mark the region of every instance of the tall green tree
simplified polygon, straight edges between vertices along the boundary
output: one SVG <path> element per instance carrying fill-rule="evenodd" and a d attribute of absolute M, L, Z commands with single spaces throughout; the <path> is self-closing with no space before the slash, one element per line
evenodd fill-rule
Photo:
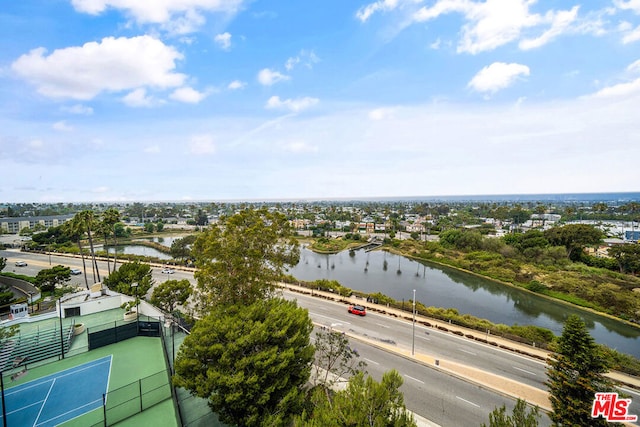
<path fill-rule="evenodd" d="M 97 278 L 97 282 L 101 281 L 98 265 L 96 260 L 93 239 L 92 231 L 97 227 L 97 221 L 93 211 L 89 210 L 85 210 L 76 214 L 76 215 L 84 228 L 87 235 L 90 247 L 90 252 L 92 260 L 92 267 L 94 274 L 94 282 L 96 282 L 96 276 Z"/>
<path fill-rule="evenodd" d="M 567 427 L 572 426 L 607 426 L 607 421 L 601 418 L 597 419 L 591 418 L 591 409 L 596 392 L 605 392 L 613 390 L 613 385 L 603 374 L 608 372 L 607 359 L 588 332 L 582 319 L 576 315 L 571 315 L 566 320 L 562 334 L 559 338 L 555 352 L 547 361 L 547 368 L 549 395 L 553 411 L 550 416 L 555 425 Z"/>
<path fill-rule="evenodd" d="M 71 220 L 67 221 L 63 224 L 65 228 L 66 233 L 69 235 L 70 239 L 77 243 L 83 266 L 83 274 L 84 276 L 86 289 L 89 289 L 86 265 L 83 249 L 82 242 L 82 238 L 84 234 L 84 227 L 83 223 L 81 219 L 77 214 Z"/>
<path fill-rule="evenodd" d="M 174 240 L 171 246 L 170 251 L 171 256 L 176 259 L 181 259 L 183 260 L 187 258 L 191 255 L 191 251 L 190 246 L 196 241 L 197 235 L 189 235 L 182 238 Z"/>
<path fill-rule="evenodd" d="M 109 237 L 113 237 L 115 247 L 117 244 L 117 236 L 115 230 L 115 226 L 120 220 L 120 214 L 118 210 L 114 208 L 108 208 L 102 215 L 101 220 L 98 225 L 98 229 L 104 240 L 105 251 L 107 250 Z M 109 274 L 111 273 L 110 258 L 107 251 L 107 270 Z M 114 250 L 114 257 L 113 270 L 116 270 L 117 252 L 118 251 Z"/>
<path fill-rule="evenodd" d="M 416 427 L 413 416 L 405 407 L 403 394 L 399 389 L 403 382 L 402 378 L 397 371 L 392 370 L 384 373 L 382 379 L 379 383 L 369 376 L 365 377 L 364 373 L 360 372 L 350 378 L 346 389 L 335 393 L 329 399 L 321 389 L 315 389 L 312 396 L 312 409 L 295 418 L 293 426 L 320 427 L 328 426 L 341 427 Z"/>
<path fill-rule="evenodd" d="M 151 303 L 169 313 L 173 312 L 177 305 L 184 305 L 192 293 L 191 283 L 186 279 L 181 280 L 168 280 L 155 287 L 153 290 L 151 298 Z"/>
<path fill-rule="evenodd" d="M 558 246 L 565 246 L 568 258 L 575 261 L 580 259 L 583 250 L 586 246 L 600 243 L 603 237 L 602 231 L 590 225 L 584 224 L 570 224 L 559 227 L 554 227 L 545 231 L 544 235 L 551 245 Z"/>
<path fill-rule="evenodd" d="M 637 274 L 640 273 L 640 245 L 636 243 L 617 245 L 608 248 L 608 255 L 615 259 L 618 264 L 621 273 Z"/>
<path fill-rule="evenodd" d="M 189 390 L 192 394 L 207 399 L 211 408 L 218 413 L 223 422 L 239 426 L 286 425 L 294 414 L 301 412 L 304 399 L 304 387 L 309 378 L 314 349 L 310 342 L 310 336 L 313 326 L 306 310 L 297 307 L 295 302 L 282 299 L 271 299 L 266 301 L 257 301 L 250 305 L 214 306 L 210 313 L 196 323 L 189 336 L 185 338 L 176 359 L 174 384 Z"/>
<path fill-rule="evenodd" d="M 123 264 L 118 269 L 112 272 L 109 276 L 104 279 L 103 283 L 110 289 L 125 295 L 143 297 L 150 290 L 154 283 L 149 265 L 137 261 Z M 131 286 L 137 283 L 137 287 Z"/>
<path fill-rule="evenodd" d="M 359 372 L 363 372 L 366 367 L 366 363 L 359 359 L 359 355 L 356 350 L 350 347 L 348 339 L 345 334 L 339 332 L 328 330 L 317 331 L 315 338 L 315 362 L 312 371 L 311 377 L 313 385 L 320 385 L 329 390 L 333 388 L 337 382 L 354 375 Z"/>
<path fill-rule="evenodd" d="M 505 405 L 499 408 L 497 408 L 489 414 L 489 427 L 538 427 L 538 421 L 541 416 L 538 407 L 531 408 L 527 411 L 527 402 L 518 398 L 512 414 L 513 415 L 507 415 Z M 483 422 L 482 427 L 487 427 Z"/>
<path fill-rule="evenodd" d="M 35 279 L 35 284 L 44 292 L 50 292 L 54 291 L 56 285 L 60 284 L 69 283 L 71 274 L 70 268 L 61 265 L 57 265 L 49 269 L 44 269 L 39 271 Z"/>
<path fill-rule="evenodd" d="M 282 279 L 287 267 L 297 264 L 300 254 L 298 242 L 293 238 L 293 231 L 284 214 L 270 212 L 265 209 L 257 210 L 246 209 L 232 216 L 222 218 L 220 222 L 211 226 L 197 238 L 192 250 L 198 269 L 194 275 L 197 280 L 197 308 L 204 313 L 220 304 L 248 304 L 274 295 L 278 281 Z"/>

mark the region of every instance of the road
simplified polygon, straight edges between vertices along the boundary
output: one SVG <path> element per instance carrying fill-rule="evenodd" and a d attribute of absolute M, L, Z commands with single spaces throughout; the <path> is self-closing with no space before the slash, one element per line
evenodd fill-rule
<path fill-rule="evenodd" d="M 371 312 L 365 318 L 348 314 L 344 304 L 285 291 L 285 297 L 297 300 L 300 306 L 307 308 L 312 319 L 316 324 L 346 332 L 356 339 L 360 338 L 407 350 L 414 348 L 416 354 L 426 354 L 438 359 L 460 363 L 546 391 L 546 366 L 544 362 L 509 352 L 498 348 L 417 324 L 414 331 L 410 322 Z M 407 407 L 441 425 L 477 425 L 488 421 L 488 412 L 503 404 L 512 409 L 514 401 L 436 370 L 362 342 L 353 343 L 369 365 L 368 371 L 379 379 L 385 370 L 396 368 L 405 378 L 404 390 Z M 8 258 L 5 270 L 35 276 L 39 270 L 58 264 L 82 269 L 82 262 L 79 258 L 10 251 L 0 251 L 0 257 Z M 153 268 L 152 274 L 157 284 L 169 279 L 187 279 L 194 283 L 193 272 L 178 270 L 172 275 L 161 273 L 162 268 Z M 640 414 L 640 394 L 635 390 L 624 388 L 624 392 L 632 397 L 631 414 Z M 71 284 L 84 288 L 84 275 L 72 276 Z M 100 273 L 103 278 L 106 274 L 106 262 L 99 262 Z M 27 261 L 27 267 L 15 267 L 15 261 Z M 457 423 L 448 423 L 449 417 L 456 417 Z M 91 263 L 86 259 L 88 272 Z M 89 284 L 94 283 L 89 273 Z"/>

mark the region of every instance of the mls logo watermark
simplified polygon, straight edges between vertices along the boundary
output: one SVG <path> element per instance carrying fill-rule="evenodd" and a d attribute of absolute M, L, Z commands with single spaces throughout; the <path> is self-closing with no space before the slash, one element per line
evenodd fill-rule
<path fill-rule="evenodd" d="M 612 392 L 605 393 L 596 393 L 592 408 L 591 416 L 594 418 L 601 416 L 609 422 L 617 422 L 628 421 L 633 422 L 638 420 L 637 415 L 632 415 L 628 413 L 628 408 L 632 400 L 630 399 L 619 398 L 618 393 Z"/>

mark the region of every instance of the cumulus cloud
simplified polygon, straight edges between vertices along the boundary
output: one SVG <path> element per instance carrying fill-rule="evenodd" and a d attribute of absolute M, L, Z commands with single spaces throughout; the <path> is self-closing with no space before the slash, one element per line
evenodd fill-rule
<path fill-rule="evenodd" d="M 176 61 L 183 58 L 182 54 L 172 47 L 153 37 L 145 35 L 131 38 L 118 38 L 108 37 L 99 42 L 90 42 L 78 47 L 58 49 L 47 55 L 45 48 L 37 48 L 20 57 L 10 65 L 16 74 L 35 85 L 39 93 L 49 97 L 88 100 L 105 91 L 118 92 L 148 86 L 163 88 L 181 86 L 186 78 L 185 74 L 175 73 Z"/>
<path fill-rule="evenodd" d="M 636 60 L 636 61 L 629 65 L 626 69 L 626 71 L 633 73 L 640 73 L 640 60 Z"/>
<path fill-rule="evenodd" d="M 636 28 L 626 32 L 625 33 L 622 39 L 623 44 L 626 44 L 634 42 L 640 40 L 640 25 L 636 27 Z"/>
<path fill-rule="evenodd" d="M 235 90 L 242 89 L 247 86 L 246 82 L 243 82 L 239 80 L 235 80 L 230 83 L 229 82 L 228 89 L 231 90 Z"/>
<path fill-rule="evenodd" d="M 356 13 L 356 18 L 362 22 L 366 22 L 374 13 L 379 12 L 385 12 L 393 10 L 398 6 L 398 0 L 380 0 L 360 8 Z"/>
<path fill-rule="evenodd" d="M 214 141 L 213 136 L 209 134 L 203 134 L 201 135 L 196 135 L 192 136 L 189 145 L 189 150 L 191 154 L 200 155 L 208 155 L 216 153 L 216 147 Z"/>
<path fill-rule="evenodd" d="M 520 40 L 519 47 L 524 50 L 527 50 L 540 47 L 548 43 L 555 38 L 564 33 L 565 33 L 570 26 L 576 19 L 579 7 L 580 6 L 575 6 L 570 10 L 557 12 L 552 19 L 551 27 L 541 35 L 536 38 Z"/>
<path fill-rule="evenodd" d="M 204 24 L 205 20 L 201 13 L 210 12 L 216 12 L 231 15 L 236 13 L 243 4 L 243 0 L 182 0 L 160 1 L 120 0 L 72 0 L 72 5 L 77 11 L 94 15 L 99 15 L 110 9 L 119 10 L 140 24 L 159 24 L 176 33 L 183 34 L 194 31 Z"/>
<path fill-rule="evenodd" d="M 281 81 L 285 81 L 290 79 L 290 77 L 279 72 L 266 68 L 260 71 L 257 76 L 258 80 L 261 84 L 266 86 L 270 86 Z"/>
<path fill-rule="evenodd" d="M 207 95 L 206 93 L 200 92 L 190 87 L 181 87 L 172 92 L 169 96 L 172 99 L 181 102 L 187 103 L 196 104 L 203 100 Z"/>
<path fill-rule="evenodd" d="M 265 108 L 270 109 L 285 109 L 289 110 L 293 112 L 299 112 L 309 108 L 315 105 L 319 102 L 319 99 L 310 97 L 305 97 L 294 99 L 286 99 L 282 100 L 279 96 L 273 96 L 266 102 Z"/>
<path fill-rule="evenodd" d="M 159 103 L 152 97 L 147 95 L 147 91 L 143 88 L 139 88 L 132 91 L 122 98 L 122 100 L 127 106 L 134 107 L 151 107 Z"/>
<path fill-rule="evenodd" d="M 51 126 L 55 130 L 64 132 L 68 132 L 73 130 L 73 127 L 69 126 L 65 121 L 58 121 Z"/>
<path fill-rule="evenodd" d="M 72 114 L 83 115 L 92 115 L 94 111 L 93 112 L 93 108 L 80 104 L 76 104 L 72 106 L 62 107 L 61 110 Z"/>
<path fill-rule="evenodd" d="M 462 28 L 462 38 L 459 43 L 456 51 L 474 54 L 484 51 L 488 51 L 518 39 L 522 36 L 523 30 L 544 26 L 551 27 L 539 37 L 526 40 L 521 48 L 531 48 L 541 46 L 566 31 L 577 13 L 577 6 L 568 11 L 557 11 L 549 10 L 543 15 L 532 13 L 528 9 L 534 2 L 527 0 L 489 0 L 478 2 L 467 0 L 439 0 L 430 7 L 425 6 L 421 8 L 412 15 L 415 22 L 425 22 L 450 13 L 458 13 L 464 16 L 466 23 Z"/>
<path fill-rule="evenodd" d="M 224 50 L 229 50 L 231 46 L 231 34 L 228 32 L 224 32 L 226 33 L 218 34 L 214 37 L 214 41 Z"/>
<path fill-rule="evenodd" d="M 468 86 L 478 92 L 493 93 L 511 86 L 520 76 L 529 76 L 531 70 L 525 65 L 514 63 L 509 63 L 495 62 L 490 65 L 485 67 L 476 74 L 469 83 Z"/>
<path fill-rule="evenodd" d="M 290 71 L 298 65 L 301 64 L 307 68 L 311 69 L 316 62 L 317 64 L 320 60 L 318 56 L 312 51 L 301 50 L 299 54 L 296 56 L 288 58 L 285 64 L 285 68 Z"/>
<path fill-rule="evenodd" d="M 622 10 L 630 10 L 640 15 L 640 0 L 630 0 L 626 1 L 622 0 L 615 0 L 614 3 L 616 7 Z"/>

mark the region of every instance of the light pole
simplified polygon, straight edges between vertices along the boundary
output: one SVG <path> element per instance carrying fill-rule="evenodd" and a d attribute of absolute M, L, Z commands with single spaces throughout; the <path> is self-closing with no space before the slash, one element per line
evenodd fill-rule
<path fill-rule="evenodd" d="M 413 311 L 412 332 L 412 355 L 414 355 L 415 351 L 415 326 L 416 318 L 415 320 L 416 314 L 416 302 L 415 295 L 416 291 L 417 290 L 413 289 Z"/>
<path fill-rule="evenodd" d="M 33 293 L 34 292 L 30 291 L 27 293 L 29 294 L 29 298 L 30 312 L 32 315 L 33 311 Z"/>
<path fill-rule="evenodd" d="M 135 295 L 136 309 L 136 319 L 138 322 L 139 317 L 138 310 L 138 285 L 140 284 L 136 283 L 134 283 L 130 286 L 133 288 L 134 288 Z"/>

